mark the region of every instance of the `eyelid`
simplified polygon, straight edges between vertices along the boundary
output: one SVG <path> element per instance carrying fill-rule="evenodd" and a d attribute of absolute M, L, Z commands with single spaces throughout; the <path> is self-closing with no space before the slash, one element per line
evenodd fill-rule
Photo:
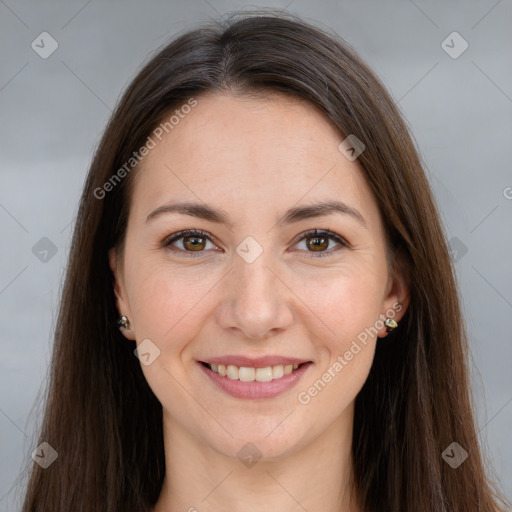
<path fill-rule="evenodd" d="M 163 240 L 161 245 L 165 248 L 170 246 L 174 242 L 188 236 L 195 236 L 209 239 L 213 243 L 219 245 L 214 236 L 207 232 L 199 229 L 185 229 L 172 234 L 167 237 Z M 188 254 L 195 256 L 195 251 L 186 251 L 176 248 L 171 249 L 175 252 L 180 252 Z M 207 251 L 202 251 L 197 251 L 198 255 Z"/>
<path fill-rule="evenodd" d="M 293 240 L 293 244 L 295 245 L 307 238 L 312 237 L 321 236 L 325 236 L 328 240 L 333 240 L 338 243 L 340 247 L 334 248 L 324 251 L 314 252 L 316 251 L 300 251 L 305 253 L 306 257 L 314 258 L 323 257 L 327 257 L 333 254 L 343 247 L 347 248 L 351 247 L 350 243 L 342 236 L 338 234 L 327 229 L 320 229 L 316 228 L 314 229 L 305 231 L 299 235 Z"/>
<path fill-rule="evenodd" d="M 345 238 L 338 234 L 327 229 L 321 229 L 315 228 L 304 232 L 298 235 L 291 243 L 295 245 L 307 238 L 317 236 L 323 236 L 338 243 L 342 247 L 349 248 L 351 245 Z M 214 236 L 207 232 L 199 229 L 186 229 L 172 234 L 164 239 L 162 243 L 162 247 L 167 248 L 174 242 L 188 236 L 195 236 L 205 238 L 218 245 Z M 308 257 L 316 258 L 330 255 L 340 249 L 332 248 L 326 251 L 298 251 L 305 252 Z M 202 256 L 206 251 L 187 251 L 173 247 L 170 251 L 184 253 L 193 257 Z"/>

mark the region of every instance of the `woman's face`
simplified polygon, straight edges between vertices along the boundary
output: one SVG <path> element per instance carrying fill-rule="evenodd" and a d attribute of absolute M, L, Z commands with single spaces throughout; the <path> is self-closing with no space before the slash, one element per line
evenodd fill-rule
<path fill-rule="evenodd" d="M 185 433 L 206 448 L 234 457 L 247 442 L 254 444 L 263 457 L 273 458 L 292 453 L 333 429 L 351 428 L 354 400 L 369 374 L 377 338 L 386 334 L 382 320 L 391 315 L 398 321 L 405 311 L 407 291 L 401 277 L 388 274 L 384 231 L 377 205 L 357 163 L 346 158 L 338 148 L 344 137 L 311 105 L 279 94 L 263 99 L 236 98 L 228 95 L 208 94 L 197 97 L 197 105 L 164 135 L 142 162 L 135 178 L 123 255 L 111 251 L 111 266 L 115 274 L 118 311 L 130 320 L 130 331 L 122 329 L 126 337 L 137 340 L 143 373 L 163 407 L 165 428 Z M 318 203 L 336 203 L 341 208 L 300 211 Z M 169 206 L 185 203 L 198 205 L 187 214 Z M 176 235 L 186 229 L 199 230 L 201 234 Z"/>

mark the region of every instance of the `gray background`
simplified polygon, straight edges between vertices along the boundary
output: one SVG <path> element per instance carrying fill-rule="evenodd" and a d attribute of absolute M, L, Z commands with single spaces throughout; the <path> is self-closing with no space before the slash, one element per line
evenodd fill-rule
<path fill-rule="evenodd" d="M 1 434 L 0 511 L 18 511 L 16 482 L 21 468 L 35 448 L 35 428 L 40 424 L 41 410 L 32 406 L 39 392 L 44 389 L 60 288 L 68 254 L 73 221 L 83 181 L 95 147 L 120 94 L 154 50 L 174 35 L 192 28 L 199 23 L 248 6 L 241 1 L 197 0 L 186 2 L 117 2 L 85 1 L 35 2 L 0 0 L 0 122 L 1 158 L 0 219 L 2 232 L 0 278 L 1 337 L 0 380 L 0 430 Z M 414 134 L 439 206 L 456 263 L 461 296 L 470 338 L 472 375 L 481 442 L 509 501 L 512 497 L 512 444 L 510 437 L 512 418 L 512 346 L 509 339 L 512 328 L 512 215 L 512 122 L 512 62 L 510 58 L 512 7 L 510 0 L 460 1 L 343 1 L 331 0 L 314 4 L 304 0 L 288 0 L 248 5 L 285 8 L 317 25 L 331 28 L 345 38 L 376 71 L 395 98 Z M 32 48 L 30 43 L 46 30 L 60 45 L 52 55 L 43 60 Z M 440 44 L 456 30 L 470 46 L 457 58 L 452 58 Z M 56 254 L 42 252 L 45 236 L 55 245 Z M 452 52 L 462 48 L 460 40 L 448 41 Z"/>

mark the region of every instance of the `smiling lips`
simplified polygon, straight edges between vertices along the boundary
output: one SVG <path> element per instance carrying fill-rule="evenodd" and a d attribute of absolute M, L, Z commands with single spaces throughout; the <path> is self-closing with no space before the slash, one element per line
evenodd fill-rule
<path fill-rule="evenodd" d="M 262 382 L 268 382 L 275 379 L 279 379 L 286 375 L 290 374 L 294 370 L 298 369 L 299 364 L 279 365 L 270 366 L 257 368 L 253 367 L 239 367 L 234 365 L 214 364 L 206 364 L 210 369 L 221 376 L 225 376 L 232 380 L 239 380 L 243 382 L 251 382 L 255 381 Z"/>
<path fill-rule="evenodd" d="M 250 358 L 242 356 L 226 356 L 218 358 L 212 358 L 207 361 L 198 361 L 201 367 L 206 374 L 220 389 L 237 398 L 271 398 L 293 387 L 311 364 L 313 362 L 302 359 L 277 356 L 266 356 L 258 358 Z"/>

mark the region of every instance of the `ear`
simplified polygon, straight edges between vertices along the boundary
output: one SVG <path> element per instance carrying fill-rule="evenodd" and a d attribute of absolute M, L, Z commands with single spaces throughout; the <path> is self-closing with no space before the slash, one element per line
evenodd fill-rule
<path fill-rule="evenodd" d="M 135 340 L 135 333 L 133 327 L 132 316 L 124 286 L 122 266 L 119 263 L 116 248 L 109 249 L 109 265 L 114 277 L 114 291 L 116 303 L 116 306 L 119 316 L 124 316 L 128 318 L 129 322 L 128 328 L 120 327 L 120 330 L 127 339 Z"/>
<path fill-rule="evenodd" d="M 410 302 L 410 267 L 404 252 L 400 250 L 393 262 L 391 271 L 388 280 L 386 294 L 383 303 L 383 308 L 381 312 L 381 317 L 384 322 L 387 318 L 391 318 L 398 324 L 405 314 Z M 388 334 L 386 325 L 379 332 L 378 338 L 385 338 Z"/>

